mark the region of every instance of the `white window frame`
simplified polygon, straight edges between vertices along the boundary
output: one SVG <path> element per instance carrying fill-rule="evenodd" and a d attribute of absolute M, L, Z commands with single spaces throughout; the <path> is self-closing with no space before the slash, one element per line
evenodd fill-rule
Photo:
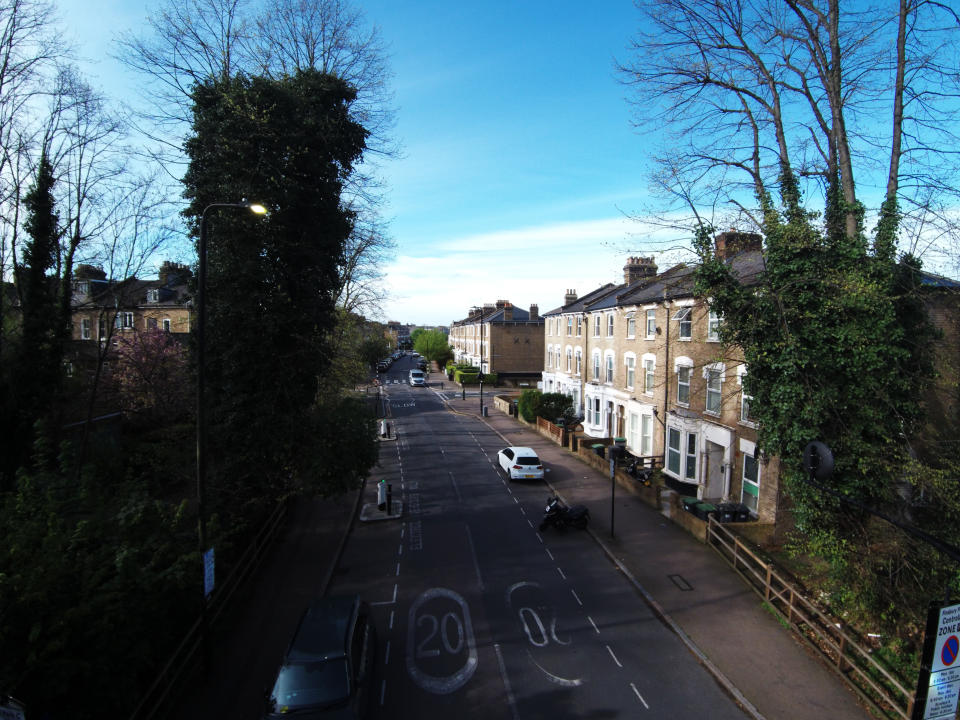
<path fill-rule="evenodd" d="M 601 360 L 601 355 L 599 350 L 593 353 L 592 365 L 593 373 L 593 379 L 598 381 L 600 380 Z"/>
<path fill-rule="evenodd" d="M 171 332 L 171 322 L 170 318 L 165 318 L 161 320 L 161 324 L 163 331 L 167 332 Z"/>
<path fill-rule="evenodd" d="M 600 337 L 601 314 L 594 314 L 593 318 L 594 330 L 593 337 Z"/>
<path fill-rule="evenodd" d="M 639 451 L 641 456 L 649 456 L 653 454 L 653 418 L 652 414 L 646 413 L 641 413 L 640 441 Z"/>
<path fill-rule="evenodd" d="M 627 339 L 635 339 L 636 335 L 636 320 L 635 315 L 632 311 L 626 315 L 627 324 L 626 331 L 626 335 Z"/>
<path fill-rule="evenodd" d="M 678 321 L 678 333 L 677 338 L 681 341 L 692 341 L 692 307 L 686 306 L 678 309 L 673 318 Z"/>
<path fill-rule="evenodd" d="M 719 416 L 722 412 L 723 404 L 723 384 L 725 380 L 725 367 L 723 363 L 714 363 L 703 367 L 703 376 L 705 380 L 705 412 L 710 414 Z"/>
<path fill-rule="evenodd" d="M 582 333 L 583 317 L 579 315 L 576 318 L 576 337 L 582 337 Z"/>
<path fill-rule="evenodd" d="M 615 376 L 615 358 L 613 352 L 608 351 L 605 355 L 604 362 L 604 382 L 613 384 Z"/>
<path fill-rule="evenodd" d="M 633 390 L 636 380 L 636 356 L 632 353 L 626 353 L 624 359 L 626 370 L 626 388 Z"/>
<path fill-rule="evenodd" d="M 656 336 L 656 308 L 647 308 L 645 312 L 646 313 L 645 330 L 647 340 L 654 340 Z"/>
<path fill-rule="evenodd" d="M 80 336 L 82 340 L 91 340 L 91 324 L 89 318 L 81 318 L 80 329 Z"/>
<path fill-rule="evenodd" d="M 573 353 L 572 348 L 568 346 L 565 353 L 566 363 L 566 372 L 570 373 L 572 369 L 572 359 Z"/>
<path fill-rule="evenodd" d="M 654 392 L 656 365 L 656 355 L 649 353 L 642 355 L 641 362 L 644 374 L 643 387 L 644 393 L 652 396 Z"/>
<path fill-rule="evenodd" d="M 575 349 L 575 368 L 576 366 L 575 375 L 580 376 L 582 372 L 582 352 L 580 348 Z"/>
<path fill-rule="evenodd" d="M 707 342 L 719 342 L 720 340 L 719 330 L 721 319 L 718 312 L 710 308 L 708 316 Z"/>
<path fill-rule="evenodd" d="M 571 337 L 573 328 L 573 316 L 567 316 L 567 337 Z"/>
<path fill-rule="evenodd" d="M 612 312 L 607 314 L 606 318 L 607 332 L 606 337 L 610 338 L 614 337 L 615 322 L 614 317 L 616 316 Z"/>
<path fill-rule="evenodd" d="M 664 469 L 670 474 L 679 478 L 683 476 L 683 458 L 682 454 L 683 444 L 683 432 L 679 428 L 671 427 L 667 427 L 667 443 L 665 463 Z"/>
<path fill-rule="evenodd" d="M 676 401 L 678 405 L 688 407 L 691 393 L 693 363 L 691 359 L 684 356 L 675 359 L 674 368 L 674 372 L 677 376 L 677 388 Z M 681 388 L 686 387 L 686 400 L 681 400 Z M 681 378 L 685 374 L 687 378 L 687 383 L 681 382 Z M 685 369 L 685 373 L 680 372 Z"/>

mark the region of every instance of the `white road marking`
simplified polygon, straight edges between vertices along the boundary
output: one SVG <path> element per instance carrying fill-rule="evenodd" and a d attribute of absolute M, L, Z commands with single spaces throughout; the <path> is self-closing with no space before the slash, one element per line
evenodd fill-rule
<path fill-rule="evenodd" d="M 555 559 L 552 553 L 549 549 L 550 548 L 545 548 L 545 551 L 553 562 Z"/>
<path fill-rule="evenodd" d="M 606 647 L 611 656 L 618 667 L 622 668 L 623 666 L 622 665 L 608 644 Z"/>
<path fill-rule="evenodd" d="M 532 528 L 534 527 L 532 522 L 528 519 L 527 518 L 528 525 Z"/>
<path fill-rule="evenodd" d="M 630 685 L 633 690 L 645 708 L 649 710 L 649 706 L 640 693 L 632 681 Z"/>
<path fill-rule="evenodd" d="M 391 605 L 396 603 L 397 591 L 398 585 L 394 584 L 392 599 L 388 601 L 371 602 L 370 605 L 373 606 Z"/>
<path fill-rule="evenodd" d="M 541 535 L 538 532 L 536 535 L 537 539 L 541 542 L 541 544 L 544 542 Z"/>
<path fill-rule="evenodd" d="M 574 589 L 571 588 L 571 592 L 578 603 L 582 608 L 583 604 Z"/>
<path fill-rule="evenodd" d="M 392 610 L 391 609 L 390 614 L 389 624 L 388 626 L 391 631 L 393 629 L 394 617 L 394 611 Z"/>
<path fill-rule="evenodd" d="M 479 588 L 482 592 L 486 589 L 483 580 L 471 532 L 469 525 L 465 525 L 468 542 L 476 574 Z"/>
<path fill-rule="evenodd" d="M 390 651 L 391 647 L 391 642 L 388 640 L 386 644 L 385 651 L 385 657 L 384 664 L 387 665 L 389 664 Z"/>
<path fill-rule="evenodd" d="M 505 665 L 499 645 L 495 643 L 494 647 L 497 658 L 500 671 L 507 695 L 508 703 L 510 707 L 512 716 L 514 720 L 519 720 L 519 716 L 517 711 L 515 699 L 512 690 L 506 671 Z"/>
<path fill-rule="evenodd" d="M 398 576 L 400 571 L 400 563 L 398 562 L 396 566 L 396 569 L 395 576 Z"/>
<path fill-rule="evenodd" d="M 558 567 L 556 568 L 561 577 L 566 580 L 566 577 L 562 570 Z"/>
<path fill-rule="evenodd" d="M 398 555 L 402 555 L 403 551 L 403 543 L 401 542 L 398 548 Z"/>
<path fill-rule="evenodd" d="M 380 702 L 381 708 L 384 704 L 385 690 L 386 684 L 386 680 L 384 679 L 382 683 L 380 699 Z"/>
<path fill-rule="evenodd" d="M 591 616 L 588 615 L 587 617 L 594 629 L 597 634 L 601 634 L 597 626 Z"/>

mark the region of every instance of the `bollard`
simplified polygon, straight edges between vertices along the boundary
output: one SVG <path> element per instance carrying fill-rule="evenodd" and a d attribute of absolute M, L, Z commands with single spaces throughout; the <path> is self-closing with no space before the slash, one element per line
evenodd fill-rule
<path fill-rule="evenodd" d="M 378 510 L 385 511 L 387 504 L 387 488 L 385 480 L 381 480 L 377 487 L 377 491 L 378 499 L 377 503 Z"/>

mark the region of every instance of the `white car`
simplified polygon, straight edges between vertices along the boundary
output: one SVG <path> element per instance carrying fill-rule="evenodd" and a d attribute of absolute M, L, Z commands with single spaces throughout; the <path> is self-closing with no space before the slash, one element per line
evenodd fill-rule
<path fill-rule="evenodd" d="M 498 461 L 500 466 L 511 480 L 520 479 L 544 479 L 544 466 L 534 450 L 528 447 L 521 447 L 511 446 L 500 450 L 497 455 Z"/>

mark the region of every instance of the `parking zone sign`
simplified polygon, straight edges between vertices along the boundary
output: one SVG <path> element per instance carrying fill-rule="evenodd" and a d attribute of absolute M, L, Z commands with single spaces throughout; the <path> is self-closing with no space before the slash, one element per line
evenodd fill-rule
<path fill-rule="evenodd" d="M 932 607 L 929 611 L 919 683 L 912 716 L 913 720 L 953 720 L 956 716 L 960 691 L 960 604 L 944 607 Z"/>

